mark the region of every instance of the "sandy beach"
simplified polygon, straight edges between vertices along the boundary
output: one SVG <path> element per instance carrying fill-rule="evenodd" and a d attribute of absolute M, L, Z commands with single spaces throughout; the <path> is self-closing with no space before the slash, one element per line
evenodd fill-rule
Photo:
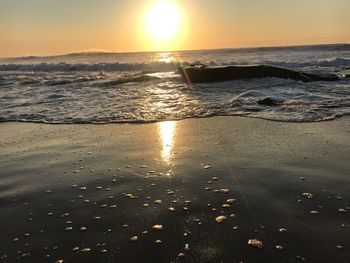
<path fill-rule="evenodd" d="M 2 262 L 169 262 L 350 262 L 349 220 L 350 122 L 348 117 L 326 122 L 310 123 L 286 123 L 239 117 L 215 117 L 209 118 L 145 124 L 74 125 L 60 125 L 17 123 L 0 123 L 0 221 L 1 227 L 0 256 Z"/>

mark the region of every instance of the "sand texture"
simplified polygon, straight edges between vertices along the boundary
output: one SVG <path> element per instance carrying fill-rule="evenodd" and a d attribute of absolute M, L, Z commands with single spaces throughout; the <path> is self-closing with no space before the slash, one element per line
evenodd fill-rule
<path fill-rule="evenodd" d="M 123 262 L 127 263 L 152 262 L 350 262 L 350 190 L 350 118 L 318 123 L 284 123 L 237 117 L 216 117 L 211 118 L 147 124 L 79 125 L 55 125 L 20 123 L 0 123 L 0 262 Z"/>

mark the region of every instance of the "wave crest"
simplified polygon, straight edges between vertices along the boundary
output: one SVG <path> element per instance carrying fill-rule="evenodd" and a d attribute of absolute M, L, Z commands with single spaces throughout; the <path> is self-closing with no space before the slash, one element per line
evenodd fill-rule
<path fill-rule="evenodd" d="M 141 63 L 122 63 L 116 62 L 114 63 L 95 63 L 91 64 L 85 63 L 78 63 L 74 64 L 66 63 L 48 63 L 26 64 L 0 64 L 0 71 L 10 71 L 33 72 L 79 72 L 77 71 L 86 72 L 99 72 L 103 71 L 105 72 L 128 71 L 145 71 L 150 72 L 173 71 L 177 69 L 180 63 L 176 62 L 163 62 Z M 350 58 L 340 58 L 335 58 L 320 60 L 303 61 L 299 62 L 291 61 L 279 61 L 273 60 L 242 62 L 233 61 L 229 63 L 217 63 L 213 61 L 203 63 L 202 61 L 190 62 L 183 62 L 182 65 L 199 64 L 208 64 L 212 66 L 224 65 L 225 64 L 245 65 L 260 64 L 264 64 L 277 66 L 297 69 L 314 68 L 324 68 L 337 70 L 350 69 Z"/>

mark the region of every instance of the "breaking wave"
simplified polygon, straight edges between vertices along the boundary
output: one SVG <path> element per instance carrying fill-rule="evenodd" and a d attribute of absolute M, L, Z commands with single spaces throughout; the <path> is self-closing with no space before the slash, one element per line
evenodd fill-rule
<path fill-rule="evenodd" d="M 157 72 L 172 71 L 176 70 L 180 64 L 177 62 L 172 62 L 134 63 L 117 63 L 97 63 L 93 64 L 83 63 L 74 64 L 64 63 L 49 63 L 27 64 L 0 64 L 0 71 L 44 72 L 74 72 L 78 71 L 89 72 L 97 72 L 102 71 L 106 72 L 125 71 L 144 71 Z M 263 64 L 278 66 L 283 67 L 303 69 L 304 68 L 333 68 L 339 70 L 350 69 L 350 59 L 342 58 L 330 58 L 332 59 L 296 62 L 286 61 L 271 61 L 273 60 L 259 61 L 241 62 L 234 61 L 227 63 L 219 63 L 212 61 L 205 61 L 183 62 L 182 65 L 197 64 L 208 64 L 213 66 L 217 65 L 236 64 L 242 65 Z"/>
<path fill-rule="evenodd" d="M 205 83 L 188 86 L 176 72 L 180 62 L 185 65 L 202 63 L 212 65 L 236 64 L 241 65 L 265 64 L 309 71 L 331 72 L 345 75 L 350 73 L 350 45 L 244 49 L 226 50 L 186 51 L 175 53 L 135 53 L 131 54 L 83 53 L 52 57 L 27 57 L 8 59 L 0 59 L 0 122 L 12 121 L 54 123 L 93 123 L 146 122 L 215 116 L 244 116 L 278 121 L 305 122 L 324 121 L 350 114 L 350 78 L 345 78 L 335 82 L 315 82 L 305 83 L 297 81 L 272 78 L 233 81 L 218 83 Z"/>

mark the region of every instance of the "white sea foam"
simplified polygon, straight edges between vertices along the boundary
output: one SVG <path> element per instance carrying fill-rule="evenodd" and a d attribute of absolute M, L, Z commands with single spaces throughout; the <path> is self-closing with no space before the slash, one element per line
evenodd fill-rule
<path fill-rule="evenodd" d="M 136 63 L 96 63 L 92 64 L 86 63 L 81 63 L 71 64 L 62 62 L 60 63 L 48 63 L 26 64 L 0 64 L 0 71 L 21 71 L 26 72 L 30 71 L 37 72 L 67 72 L 84 71 L 93 72 L 104 71 L 108 72 L 125 71 L 167 71 L 176 70 L 180 64 L 179 62 L 172 62 L 168 63 L 164 62 Z M 234 61 L 219 63 L 212 61 L 195 61 L 183 62 L 182 64 L 188 65 L 193 63 L 196 64 L 223 65 L 232 64 L 241 65 L 264 64 L 279 66 L 284 67 L 301 69 L 310 68 L 327 68 L 332 71 L 337 70 L 350 69 L 350 58 L 331 58 L 329 59 L 319 59 L 308 61 L 297 61 L 275 60 L 266 60 Z"/>

